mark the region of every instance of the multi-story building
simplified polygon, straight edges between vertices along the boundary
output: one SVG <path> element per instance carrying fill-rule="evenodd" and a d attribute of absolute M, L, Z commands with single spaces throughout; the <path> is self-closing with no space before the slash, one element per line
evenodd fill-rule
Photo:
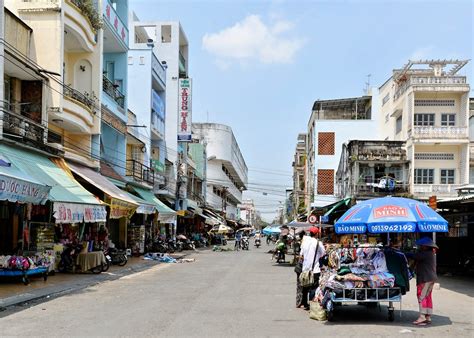
<path fill-rule="evenodd" d="M 101 60 L 102 44 L 99 17 L 99 8 L 90 3 L 86 10 L 83 2 L 70 0 L 50 0 L 14 1 L 6 1 L 6 6 L 26 23 L 35 33 L 30 36 L 32 42 L 27 46 L 35 46 L 35 53 L 30 57 L 41 69 L 42 74 L 49 77 L 48 86 L 52 90 L 44 99 L 49 110 L 43 115 L 49 129 L 47 139 L 50 146 L 64 151 L 66 158 L 94 168 L 99 166 L 100 132 L 101 113 L 100 109 L 101 73 Z M 38 95 L 41 90 L 41 85 L 30 82 L 30 90 L 21 89 L 12 81 L 8 86 L 15 92 L 11 98 L 16 101 L 18 93 L 23 92 L 23 100 L 37 104 Z M 32 109 L 26 105 L 22 105 L 22 110 Z"/>
<path fill-rule="evenodd" d="M 191 105 L 192 93 L 191 80 L 188 76 L 188 40 L 179 22 L 140 22 L 138 26 L 143 27 L 150 38 L 149 43 L 154 45 L 153 49 L 166 68 L 166 93 L 164 97 L 164 105 L 166 110 L 165 119 L 165 134 L 166 148 L 159 148 L 165 152 L 165 173 L 166 185 L 160 189 L 159 193 L 172 200 L 178 197 L 176 204 L 177 210 L 186 210 L 187 188 L 188 184 L 186 175 L 188 162 L 187 157 L 187 142 L 191 141 L 191 129 L 192 125 L 191 112 Z M 188 104 L 183 108 L 182 102 Z"/>
<path fill-rule="evenodd" d="M 341 155 L 343 143 L 356 139 L 378 139 L 377 125 L 378 103 L 376 90 L 372 90 L 371 94 L 367 96 L 351 98 L 328 100 L 319 100 L 314 102 L 311 116 L 309 120 L 306 148 L 307 156 L 307 164 L 306 175 L 308 183 L 306 187 L 306 205 L 308 210 L 312 207 L 320 207 L 328 205 L 337 201 L 335 194 L 335 176 Z"/>
<path fill-rule="evenodd" d="M 257 213 L 254 202 L 252 199 L 246 199 L 241 202 L 243 203 L 239 205 L 240 213 L 240 217 L 241 219 L 246 225 L 255 227 L 257 225 L 256 223 L 257 217 Z"/>
<path fill-rule="evenodd" d="M 111 165 L 121 176 L 125 176 L 127 165 L 126 157 L 128 106 L 127 87 L 128 89 L 128 51 L 129 47 L 128 16 L 128 0 L 102 0 L 102 20 L 103 24 L 102 35 L 103 52 L 102 57 L 102 85 L 101 100 L 102 120 L 100 150 L 101 158 Z"/>
<path fill-rule="evenodd" d="M 306 142 L 307 134 L 303 133 L 298 134 L 297 143 L 295 151 L 293 163 L 292 162 L 293 170 L 293 178 L 292 203 L 292 219 L 294 219 L 297 215 L 306 211 L 305 197 L 307 180 L 306 175 L 306 162 L 307 158 L 306 149 Z"/>
<path fill-rule="evenodd" d="M 133 124 L 130 120 L 128 125 L 135 125 L 135 129 L 140 135 L 139 139 L 145 143 L 139 149 L 136 141 L 127 142 L 127 175 L 132 175 L 153 184 L 155 193 L 160 192 L 165 186 L 165 159 L 166 153 L 165 126 L 166 68 L 157 57 L 153 41 L 134 13 L 130 13 L 129 22 L 130 33 L 128 57 L 128 107 L 136 116 L 136 120 Z"/>
<path fill-rule="evenodd" d="M 238 220 L 238 216 L 237 205 L 242 203 L 242 191 L 246 190 L 248 175 L 248 169 L 245 162 L 236 139 L 231 128 L 225 125 L 212 123 L 193 123 L 193 131 L 197 137 L 207 144 L 207 181 L 206 204 L 212 208 L 223 212 L 230 220 Z"/>
<path fill-rule="evenodd" d="M 371 141 L 354 140 L 344 143 L 338 169 L 336 175 L 336 194 L 340 199 L 350 197 L 359 200 L 367 199 L 389 195 L 397 196 L 407 196 L 409 193 L 409 163 L 403 141 Z"/>
<path fill-rule="evenodd" d="M 469 87 L 466 76 L 458 75 L 459 70 L 468 62 L 457 60 L 423 60 L 419 61 L 410 61 L 400 69 L 395 69 L 389 79 L 380 87 L 381 109 L 379 124 L 381 138 L 406 141 L 408 161 L 412 162 L 409 177 L 413 178 L 410 182 L 410 190 L 416 199 L 427 199 L 431 196 L 437 196 L 442 198 L 456 196 L 456 189 L 461 185 L 468 183 L 469 177 Z"/>
<path fill-rule="evenodd" d="M 469 105 L 470 109 L 469 120 L 469 156 L 470 160 L 469 175 L 469 182 L 470 184 L 474 184 L 474 98 L 470 98 Z"/>

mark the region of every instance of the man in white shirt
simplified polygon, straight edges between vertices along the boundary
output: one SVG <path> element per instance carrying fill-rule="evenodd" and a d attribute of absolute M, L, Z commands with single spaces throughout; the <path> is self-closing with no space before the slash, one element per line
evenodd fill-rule
<path fill-rule="evenodd" d="M 307 271 L 312 269 L 314 276 L 314 283 L 312 286 L 303 288 L 303 299 L 302 303 L 307 311 L 309 308 L 308 297 L 308 293 L 310 298 L 310 299 L 314 298 L 314 291 L 318 288 L 319 284 L 320 268 L 319 263 L 319 259 L 326 254 L 323 243 L 319 240 L 315 238 L 319 233 L 319 229 L 317 227 L 313 227 L 309 229 L 310 234 L 309 238 L 305 238 L 304 242 L 301 249 L 301 255 L 303 258 L 303 264 L 302 271 Z"/>

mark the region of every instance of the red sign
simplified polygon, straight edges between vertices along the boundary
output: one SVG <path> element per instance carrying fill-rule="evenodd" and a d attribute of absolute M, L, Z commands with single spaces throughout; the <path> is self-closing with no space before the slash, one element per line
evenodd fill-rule
<path fill-rule="evenodd" d="M 314 224 L 316 224 L 317 220 L 317 216 L 312 214 L 313 215 L 310 215 L 308 219 L 309 223 Z"/>
<path fill-rule="evenodd" d="M 374 218 L 396 217 L 408 217 L 408 212 L 406 208 L 398 206 L 390 205 L 385 205 L 387 206 L 378 207 L 373 210 Z"/>
<path fill-rule="evenodd" d="M 437 197 L 435 196 L 431 196 L 429 197 L 429 201 L 428 203 L 430 208 L 434 209 L 435 211 L 437 208 Z"/>

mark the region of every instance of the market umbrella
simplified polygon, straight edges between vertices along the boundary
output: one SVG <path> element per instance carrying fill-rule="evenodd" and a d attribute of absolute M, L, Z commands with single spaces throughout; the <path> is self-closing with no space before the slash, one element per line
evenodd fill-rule
<path fill-rule="evenodd" d="M 233 232 L 233 230 L 232 228 L 228 226 L 223 224 L 218 224 L 220 225 L 216 226 L 209 231 L 221 234 L 225 234 L 231 232 Z"/>
<path fill-rule="evenodd" d="M 358 203 L 345 212 L 335 224 L 335 232 L 338 234 L 343 234 L 372 233 L 393 233 L 416 232 L 448 232 L 448 222 L 432 209 L 423 203 L 410 199 L 398 197 L 382 197 L 363 201 Z"/>
<path fill-rule="evenodd" d="M 279 226 L 277 227 L 267 227 L 263 229 L 263 233 L 266 235 L 269 235 L 280 234 L 281 230 Z"/>
<path fill-rule="evenodd" d="M 252 231 L 255 229 L 251 227 L 243 227 L 245 228 L 241 228 L 237 230 L 237 232 L 242 231 Z"/>

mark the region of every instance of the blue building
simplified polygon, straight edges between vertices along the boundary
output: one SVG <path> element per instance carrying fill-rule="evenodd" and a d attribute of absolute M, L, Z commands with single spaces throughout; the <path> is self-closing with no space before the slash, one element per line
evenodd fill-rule
<path fill-rule="evenodd" d="M 100 153 L 101 158 L 113 167 L 120 175 L 125 176 L 126 170 L 126 155 L 127 113 L 128 109 L 127 94 L 127 83 L 128 73 L 127 58 L 129 37 L 128 24 L 128 0 L 104 0 L 102 7 L 103 13 L 103 82 L 101 99 L 102 107 L 102 119 L 100 149 L 97 149 Z"/>

